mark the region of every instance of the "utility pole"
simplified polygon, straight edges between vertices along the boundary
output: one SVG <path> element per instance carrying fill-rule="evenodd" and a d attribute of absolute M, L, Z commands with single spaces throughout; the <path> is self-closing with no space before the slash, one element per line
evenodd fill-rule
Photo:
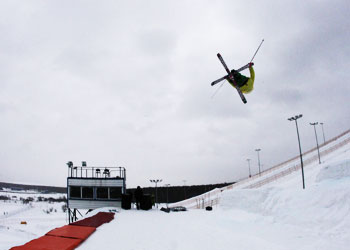
<path fill-rule="evenodd" d="M 165 185 L 167 192 L 167 209 L 168 207 L 169 200 L 168 197 L 169 197 L 168 194 L 168 189 L 170 185 L 171 184 L 165 184 Z"/>
<path fill-rule="evenodd" d="M 301 162 L 302 178 L 303 185 L 303 189 L 305 189 L 304 173 L 303 164 L 302 154 L 300 140 L 298 128 L 298 125 L 297 120 L 302 117 L 302 114 L 301 114 L 287 119 L 290 121 L 295 121 L 297 133 L 298 140 L 299 146 L 300 158 Z"/>
<path fill-rule="evenodd" d="M 261 173 L 260 159 L 259 152 L 261 151 L 260 147 L 259 149 L 255 149 L 256 153 L 257 151 L 258 156 L 258 160 L 259 172 L 259 176 Z"/>
<path fill-rule="evenodd" d="M 162 182 L 162 179 L 154 179 L 149 181 L 155 183 L 155 190 L 156 194 L 155 198 L 156 208 L 158 208 L 158 204 L 157 191 L 157 184 L 160 182 Z"/>
<path fill-rule="evenodd" d="M 316 129 L 316 125 L 319 123 L 317 122 L 313 123 L 310 123 L 310 125 L 314 126 L 314 129 L 316 141 L 317 148 L 319 161 L 319 164 L 321 164 L 320 155 L 319 147 L 317 135 Z"/>
<path fill-rule="evenodd" d="M 250 164 L 250 160 L 252 159 L 247 159 L 249 171 L 249 178 L 251 178 L 251 173 Z"/>
<path fill-rule="evenodd" d="M 322 128 L 323 138 L 323 139 L 325 145 L 325 137 L 323 125 L 324 123 L 321 122 L 320 124 Z"/>

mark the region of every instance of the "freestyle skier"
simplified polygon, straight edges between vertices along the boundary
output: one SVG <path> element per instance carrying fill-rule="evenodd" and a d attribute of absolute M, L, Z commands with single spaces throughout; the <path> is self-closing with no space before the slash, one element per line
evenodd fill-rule
<path fill-rule="evenodd" d="M 254 62 L 253 64 L 253 59 L 254 59 L 261 46 L 264 41 L 264 39 L 263 39 L 260 44 L 249 63 L 236 70 L 235 69 L 231 70 L 229 69 L 220 53 L 217 54 L 217 56 L 224 68 L 227 73 L 227 75 L 220 78 L 212 82 L 211 85 L 212 86 L 224 80 L 227 80 L 237 91 L 243 103 L 247 103 L 247 101 L 244 95 L 245 94 L 249 93 L 253 90 L 255 77 L 255 73 L 253 68 Z M 250 73 L 250 77 L 247 77 L 239 73 L 241 71 L 248 68 L 249 68 Z M 215 92 L 213 96 L 217 93 Z"/>
<path fill-rule="evenodd" d="M 250 62 L 249 65 L 250 76 L 249 78 L 241 74 L 237 71 L 235 70 L 231 70 L 231 73 L 233 77 L 235 82 L 235 83 L 231 80 L 228 76 L 226 79 L 234 88 L 236 83 L 239 88 L 240 88 L 241 92 L 246 94 L 251 92 L 253 89 L 255 77 L 255 73 L 253 67 L 254 63 Z"/>

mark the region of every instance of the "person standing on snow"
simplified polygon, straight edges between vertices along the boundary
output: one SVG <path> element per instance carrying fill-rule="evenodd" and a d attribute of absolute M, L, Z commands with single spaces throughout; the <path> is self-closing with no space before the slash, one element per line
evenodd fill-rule
<path fill-rule="evenodd" d="M 242 92 L 246 94 L 251 92 L 253 89 L 255 77 L 255 73 L 253 67 L 254 63 L 250 62 L 249 65 L 250 76 L 249 78 L 241 74 L 233 69 L 231 72 L 234 78 L 235 82 Z M 228 77 L 227 80 L 234 88 L 235 86 L 235 85 Z"/>
<path fill-rule="evenodd" d="M 137 186 L 137 190 L 136 188 L 134 195 L 135 197 L 137 210 L 141 209 L 140 208 L 141 202 L 143 196 L 143 192 L 140 186 Z"/>

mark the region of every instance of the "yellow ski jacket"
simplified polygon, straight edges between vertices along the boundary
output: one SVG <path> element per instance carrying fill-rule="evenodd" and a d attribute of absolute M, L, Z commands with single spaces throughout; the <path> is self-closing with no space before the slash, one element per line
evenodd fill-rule
<path fill-rule="evenodd" d="M 241 92 L 246 94 L 251 92 L 253 89 L 255 77 L 255 73 L 253 67 L 250 67 L 249 69 L 250 73 L 250 77 L 247 82 L 246 84 L 241 87 L 240 88 Z"/>

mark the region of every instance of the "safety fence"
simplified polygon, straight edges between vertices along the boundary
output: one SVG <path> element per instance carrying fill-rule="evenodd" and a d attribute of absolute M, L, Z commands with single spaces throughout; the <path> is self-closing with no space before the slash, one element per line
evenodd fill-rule
<path fill-rule="evenodd" d="M 298 163 L 300 156 L 295 156 L 295 157 L 274 166 L 264 171 L 249 178 L 242 179 L 235 183 L 222 188 L 218 188 L 204 194 L 186 200 L 171 204 L 171 207 L 178 206 L 184 206 L 189 209 L 194 208 L 200 209 L 209 206 L 214 206 L 219 204 L 220 200 L 221 192 L 235 188 L 257 188 L 277 180 L 297 171 L 301 169 L 301 165 L 302 164 Z M 350 135 L 350 130 L 348 130 L 331 139 L 324 143 L 319 146 L 320 152 L 320 156 L 323 157 L 332 153 L 350 142 L 350 137 L 345 138 Z M 317 147 L 315 147 L 303 153 L 302 155 L 305 160 L 303 162 L 304 167 L 308 166 L 318 160 L 318 154 L 315 154 Z M 340 140 L 340 142 L 336 141 Z"/>
<path fill-rule="evenodd" d="M 248 186 L 245 188 L 257 188 L 277 180 L 290 174 L 301 169 L 301 163 L 286 169 L 276 174 L 270 176 Z M 350 138 L 348 138 L 343 141 L 325 150 L 320 152 L 320 157 L 325 156 L 337 150 L 350 142 Z M 303 161 L 303 166 L 306 167 L 319 160 L 318 154 L 313 156 Z"/>
<path fill-rule="evenodd" d="M 58 228 L 52 230 L 47 233 L 43 236 L 33 240 L 21 246 L 14 247 L 9 250 L 72 250 L 79 246 L 82 242 L 86 240 L 92 233 L 96 231 L 97 227 L 114 219 L 114 213 L 99 212 L 99 213 L 93 216 L 77 222 Z"/>

